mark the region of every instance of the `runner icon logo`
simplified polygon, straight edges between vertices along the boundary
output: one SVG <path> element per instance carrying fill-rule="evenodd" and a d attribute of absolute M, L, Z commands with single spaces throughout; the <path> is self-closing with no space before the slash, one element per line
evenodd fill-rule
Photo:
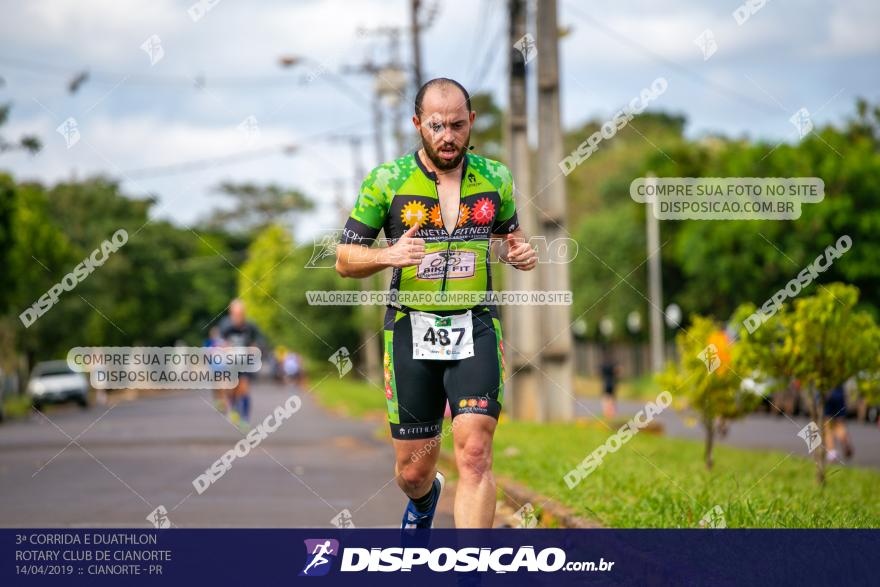
<path fill-rule="evenodd" d="M 307 556 L 305 565 L 299 576 L 324 576 L 330 571 L 332 564 L 339 552 L 339 542 L 334 539 L 304 539 Z"/>
<path fill-rule="evenodd" d="M 333 518 L 331 520 L 331 524 L 338 528 L 347 529 L 354 528 L 353 518 L 351 513 L 349 509 L 343 509 Z"/>
<path fill-rule="evenodd" d="M 152 523 L 155 528 L 160 529 L 166 529 L 171 527 L 171 522 L 167 514 L 168 514 L 167 509 L 162 505 L 160 505 L 152 511 L 146 518 L 146 520 Z"/>

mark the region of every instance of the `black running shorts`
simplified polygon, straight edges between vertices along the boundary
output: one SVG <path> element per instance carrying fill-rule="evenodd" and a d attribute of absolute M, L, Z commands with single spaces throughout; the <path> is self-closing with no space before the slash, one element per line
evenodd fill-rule
<path fill-rule="evenodd" d="M 452 418 L 464 413 L 483 414 L 497 419 L 500 413 L 503 396 L 503 348 L 500 322 L 493 307 L 477 307 L 472 310 L 474 356 L 457 360 L 429 360 L 413 358 L 412 326 L 408 312 L 390 308 L 386 311 L 384 337 L 384 377 L 388 416 L 392 437 L 404 440 L 433 438 L 441 433 L 446 403 L 449 402 Z M 464 313 L 459 310 L 431 312 L 441 316 Z"/>

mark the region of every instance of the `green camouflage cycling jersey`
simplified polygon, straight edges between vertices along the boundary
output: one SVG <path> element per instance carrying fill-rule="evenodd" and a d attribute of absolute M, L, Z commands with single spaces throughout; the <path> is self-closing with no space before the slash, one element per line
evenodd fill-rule
<path fill-rule="evenodd" d="M 426 255 L 420 265 L 394 269 L 390 288 L 402 292 L 485 292 L 491 290 L 491 274 L 489 266 L 489 241 L 492 234 L 504 235 L 513 232 L 518 226 L 511 173 L 502 163 L 472 154 L 466 154 L 463 165 L 458 218 L 454 229 L 450 235 L 445 228 L 441 215 L 436 175 L 425 167 L 415 152 L 375 168 L 363 182 L 354 208 L 344 228 L 341 243 L 371 245 L 382 228 L 389 242 L 394 243 L 417 222 L 419 229 L 415 236 L 426 241 Z M 407 304 L 410 308 L 427 311 L 439 308 L 433 304 Z M 443 304 L 442 309 L 465 309 L 479 304 Z"/>

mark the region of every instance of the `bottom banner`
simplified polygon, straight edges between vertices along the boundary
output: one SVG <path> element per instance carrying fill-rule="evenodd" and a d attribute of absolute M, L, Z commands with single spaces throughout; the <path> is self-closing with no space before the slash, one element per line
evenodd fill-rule
<path fill-rule="evenodd" d="M 0 531 L 3 548 L 0 557 L 0 585 L 199 585 L 282 585 L 297 584 L 334 585 L 453 585 L 671 585 L 694 584 L 729 585 L 843 585 L 878 584 L 877 555 L 880 550 L 880 530 L 462 530 L 440 529 L 410 533 L 381 529 L 4 529 Z"/>

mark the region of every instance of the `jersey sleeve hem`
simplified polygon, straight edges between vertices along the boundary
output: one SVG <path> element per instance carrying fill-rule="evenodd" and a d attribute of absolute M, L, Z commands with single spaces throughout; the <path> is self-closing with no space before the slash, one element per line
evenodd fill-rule
<path fill-rule="evenodd" d="M 354 218 L 350 217 L 344 226 L 340 240 L 340 244 L 355 244 L 367 246 L 372 246 L 381 229 L 372 227 Z"/>

